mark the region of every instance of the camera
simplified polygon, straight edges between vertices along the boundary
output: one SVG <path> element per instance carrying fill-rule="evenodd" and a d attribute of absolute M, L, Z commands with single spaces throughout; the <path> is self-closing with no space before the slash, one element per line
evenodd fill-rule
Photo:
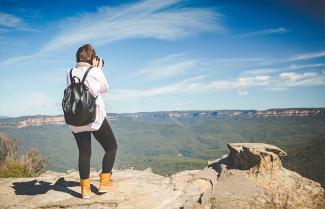
<path fill-rule="evenodd" d="M 102 67 L 104 67 L 104 59 L 97 56 L 96 55 L 96 59 L 100 64 L 100 60 L 102 60 Z"/>

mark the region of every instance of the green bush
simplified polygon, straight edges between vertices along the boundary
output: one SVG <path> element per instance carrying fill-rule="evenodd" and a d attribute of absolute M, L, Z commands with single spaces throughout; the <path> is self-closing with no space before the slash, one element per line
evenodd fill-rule
<path fill-rule="evenodd" d="M 33 147 L 29 148 L 25 154 L 19 157 L 18 154 L 19 147 L 19 143 L 11 136 L 0 133 L 0 177 L 3 178 L 14 177 L 12 178 L 23 177 L 33 177 L 38 176 L 45 171 L 45 169 L 47 166 L 48 158 L 41 153 L 37 147 Z"/>
<path fill-rule="evenodd" d="M 19 143 L 13 138 L 11 136 L 0 133 L 0 165 L 4 164 L 6 162 L 11 161 L 9 162 L 16 160 L 19 147 Z"/>
<path fill-rule="evenodd" d="M 32 175 L 31 173 L 23 163 L 17 160 L 17 161 L 10 162 L 6 162 L 0 169 L 0 177 L 3 178 L 11 178 L 28 177 L 32 177 Z"/>
<path fill-rule="evenodd" d="M 39 149 L 36 147 L 32 147 L 22 156 L 23 163 L 29 172 L 32 176 L 38 176 L 45 171 L 45 169 L 47 166 L 47 157 L 43 156 Z"/>

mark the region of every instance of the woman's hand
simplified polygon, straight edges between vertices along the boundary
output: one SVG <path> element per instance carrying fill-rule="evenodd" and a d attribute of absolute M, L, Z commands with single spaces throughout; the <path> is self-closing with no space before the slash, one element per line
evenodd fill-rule
<path fill-rule="evenodd" d="M 93 65 L 91 66 L 101 68 L 102 70 L 102 65 L 103 65 L 101 57 L 99 60 L 95 57 L 93 60 L 92 64 L 93 62 Z"/>
<path fill-rule="evenodd" d="M 102 58 L 99 58 L 98 65 L 97 67 L 103 69 L 103 62 Z"/>

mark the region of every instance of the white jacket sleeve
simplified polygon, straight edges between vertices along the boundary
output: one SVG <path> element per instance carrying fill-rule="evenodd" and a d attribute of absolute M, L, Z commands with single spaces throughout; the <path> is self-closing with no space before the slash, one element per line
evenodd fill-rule
<path fill-rule="evenodd" d="M 108 91 L 109 89 L 109 88 L 105 75 L 104 76 L 103 70 L 99 69 L 96 69 L 98 73 L 97 79 L 100 83 L 100 93 L 104 93 Z"/>

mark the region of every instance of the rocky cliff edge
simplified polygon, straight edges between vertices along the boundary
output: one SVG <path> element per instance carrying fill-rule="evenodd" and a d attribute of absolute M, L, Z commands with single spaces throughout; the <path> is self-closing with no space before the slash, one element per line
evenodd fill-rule
<path fill-rule="evenodd" d="M 0 179 L 0 208 L 98 208 L 128 209 L 133 208 L 144 209 L 148 208 L 161 209 L 208 209 L 264 208 L 285 209 L 298 208 L 325 208 L 325 199 L 324 190 L 319 184 L 283 167 L 280 157 L 287 155 L 284 151 L 272 145 L 257 143 L 228 143 L 229 154 L 220 159 L 209 162 L 207 167 L 202 170 L 191 170 L 179 172 L 169 177 L 161 176 L 153 173 L 150 168 L 143 171 L 130 169 L 120 170 L 113 170 L 112 179 L 118 184 L 118 188 L 101 195 L 96 192 L 99 182 L 98 171 L 91 169 L 90 178 L 94 194 L 90 199 L 84 200 L 80 198 L 79 172 L 75 170 L 70 170 L 66 173 L 48 171 L 35 178 L 6 178 Z"/>

